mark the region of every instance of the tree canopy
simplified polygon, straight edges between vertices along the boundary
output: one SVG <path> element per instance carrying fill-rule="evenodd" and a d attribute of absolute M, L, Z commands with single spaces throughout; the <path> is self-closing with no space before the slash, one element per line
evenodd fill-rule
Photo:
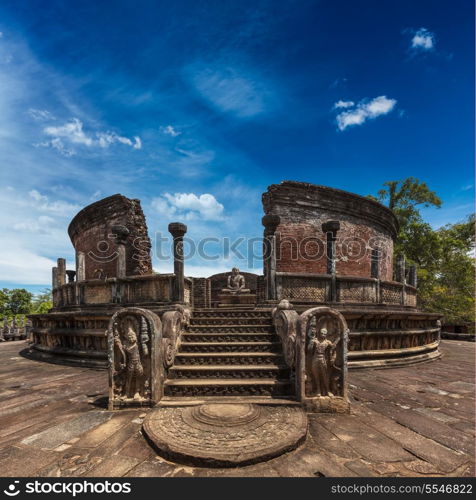
<path fill-rule="evenodd" d="M 44 289 L 40 294 L 34 295 L 25 289 L 11 289 L 3 288 L 0 292 L 0 316 L 3 318 L 11 318 L 15 316 L 24 315 L 32 313 L 46 313 L 52 306 L 51 289 Z"/>
<path fill-rule="evenodd" d="M 435 192 L 430 190 L 426 183 L 412 177 L 402 180 L 385 182 L 383 188 L 374 196 L 369 197 L 387 205 L 393 211 L 399 222 L 400 228 L 395 247 L 395 255 L 404 255 L 407 261 L 418 266 L 419 296 L 419 306 L 426 310 L 444 313 L 444 322 L 459 324 L 474 323 L 474 277 L 475 273 L 474 258 L 475 239 L 474 226 L 475 221 L 474 214 L 469 215 L 466 220 L 453 224 L 449 224 L 435 230 L 421 217 L 420 208 L 432 206 L 440 208 L 442 202 Z"/>

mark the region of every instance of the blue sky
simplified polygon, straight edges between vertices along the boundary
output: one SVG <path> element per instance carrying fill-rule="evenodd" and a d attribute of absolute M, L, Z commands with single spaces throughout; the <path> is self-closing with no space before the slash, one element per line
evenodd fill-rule
<path fill-rule="evenodd" d="M 206 1 L 22 2 L 4 0 L 0 6 L 0 229 L 4 238 L 0 250 L 0 286 L 23 286 L 35 291 L 50 284 L 51 267 L 57 257 L 66 257 L 71 268 L 75 258 L 66 231 L 70 219 L 83 205 L 115 193 L 141 199 L 151 234 L 165 231 L 169 221 L 185 221 L 194 240 L 204 237 L 259 237 L 262 233 L 261 195 L 268 185 L 288 179 L 327 185 L 366 195 L 375 193 L 384 181 L 414 176 L 426 181 L 444 200 L 443 208 L 424 210 L 425 218 L 436 227 L 462 219 L 474 209 L 473 128 L 474 20 L 473 1 L 421 0 Z M 248 264 L 224 257 L 212 263 L 196 257 L 187 263 L 187 275 L 209 275 L 235 265 L 260 272 L 259 262 Z M 154 259 L 155 270 L 169 273 L 173 263 Z"/>

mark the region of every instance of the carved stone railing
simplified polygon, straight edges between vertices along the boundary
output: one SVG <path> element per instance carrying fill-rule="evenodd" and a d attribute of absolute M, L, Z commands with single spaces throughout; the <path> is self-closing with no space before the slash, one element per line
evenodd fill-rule
<path fill-rule="evenodd" d="M 53 291 L 53 310 L 69 307 L 108 304 L 138 304 L 156 302 L 166 303 L 172 301 L 173 274 L 138 276 L 122 278 L 113 278 L 102 280 L 97 279 L 70 283 L 57 287 Z"/>
<path fill-rule="evenodd" d="M 182 333 L 189 327 L 190 324 L 191 310 L 180 305 L 176 305 L 175 310 L 166 312 L 162 315 L 163 335 L 163 358 L 164 368 L 167 370 L 173 365 L 176 354 L 180 346 Z"/>
<path fill-rule="evenodd" d="M 190 310 L 178 304 L 174 310 L 165 312 L 162 316 L 162 320 L 154 313 L 148 310 L 134 307 L 123 308 L 116 312 L 109 322 L 108 333 L 109 401 L 109 410 L 123 407 L 146 406 L 153 406 L 159 402 L 163 395 L 163 387 L 167 374 L 168 369 L 173 365 L 176 353 L 180 344 L 182 332 L 190 325 Z"/>
<path fill-rule="evenodd" d="M 336 291 L 335 302 L 345 304 L 379 304 L 399 306 L 416 307 L 417 303 L 417 288 L 407 284 L 393 281 L 385 281 L 375 278 L 367 278 L 355 276 L 341 276 L 337 275 L 335 279 Z M 332 293 L 333 283 L 333 276 L 328 274 L 276 272 L 276 285 L 278 300 L 286 299 L 298 303 L 323 303 L 334 302 Z"/>
<path fill-rule="evenodd" d="M 342 314 L 329 307 L 316 307 L 307 310 L 299 316 L 296 343 L 296 362 L 295 373 L 296 397 L 309 412 L 329 412 L 346 413 L 350 411 L 350 406 L 348 396 L 347 369 L 347 346 L 349 332 L 346 321 Z"/>
<path fill-rule="evenodd" d="M 272 312 L 273 322 L 276 333 L 280 339 L 282 344 L 285 361 L 288 367 L 294 370 L 296 358 L 296 348 L 297 326 L 299 315 L 288 300 L 282 300 Z"/>

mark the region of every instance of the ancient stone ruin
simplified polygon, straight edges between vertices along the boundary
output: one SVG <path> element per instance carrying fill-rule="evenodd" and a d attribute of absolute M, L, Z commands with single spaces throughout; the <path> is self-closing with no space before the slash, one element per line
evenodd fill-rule
<path fill-rule="evenodd" d="M 440 315 L 421 311 L 417 307 L 416 270 L 399 258 L 394 266 L 393 248 L 399 225 L 391 210 L 370 199 L 336 189 L 304 183 L 287 181 L 269 187 L 263 195 L 263 275 L 247 273 L 237 269 L 207 277 L 187 277 L 183 253 L 183 238 L 188 228 L 178 221 L 168 224 L 173 241 L 174 273 L 160 275 L 152 271 L 148 233 L 140 202 L 116 194 L 82 209 L 70 223 L 69 232 L 76 254 L 75 270 L 69 270 L 61 257 L 53 271 L 53 307 L 48 314 L 32 315 L 32 349 L 39 359 L 109 369 L 109 409 L 138 406 L 159 408 L 147 416 L 144 429 L 153 445 L 164 455 L 190 462 L 199 461 L 214 465 L 239 465 L 269 458 L 299 445 L 307 434 L 304 412 L 349 412 L 347 370 L 366 367 L 395 367 L 439 358 Z M 196 445 L 206 430 L 213 429 L 217 438 L 205 447 Z M 259 427 L 268 421 L 275 423 L 266 431 L 276 436 L 265 446 Z M 243 441 L 226 438 L 233 432 L 249 437 Z"/>

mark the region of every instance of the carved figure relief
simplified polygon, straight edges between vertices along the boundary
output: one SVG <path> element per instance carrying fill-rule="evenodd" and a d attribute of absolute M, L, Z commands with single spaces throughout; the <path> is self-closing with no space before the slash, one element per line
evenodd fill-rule
<path fill-rule="evenodd" d="M 113 326 L 114 365 L 113 370 L 115 400 L 140 402 L 150 398 L 150 384 L 147 376 L 150 366 L 149 352 L 150 336 L 149 327 L 146 319 L 136 314 L 126 314 L 118 317 Z"/>
<path fill-rule="evenodd" d="M 345 320 L 340 313 L 328 307 L 317 307 L 306 311 L 299 317 L 299 338 L 300 350 L 298 371 L 299 375 L 298 386 L 298 395 L 305 400 L 316 398 L 347 398 L 346 379 L 347 345 L 349 333 Z"/>
<path fill-rule="evenodd" d="M 331 389 L 332 375 L 333 363 L 336 357 L 335 353 L 336 345 L 339 340 L 338 338 L 333 342 L 327 338 L 328 333 L 326 328 L 322 328 L 316 333 L 315 329 L 310 324 L 309 333 L 309 338 L 307 348 L 310 358 L 310 366 L 307 374 L 310 379 L 311 393 L 318 396 L 324 396 L 333 395 Z"/>
<path fill-rule="evenodd" d="M 115 386 L 120 394 L 121 399 L 125 399 L 144 400 L 144 393 L 143 380 L 142 380 L 144 373 L 138 341 L 138 325 L 137 320 L 133 317 L 125 317 L 116 331 L 114 335 L 115 346 L 118 350 L 120 354 L 117 365 L 119 365 L 115 375 L 122 375 L 122 382 L 121 386 Z M 122 335 L 119 331 L 122 330 Z"/>

